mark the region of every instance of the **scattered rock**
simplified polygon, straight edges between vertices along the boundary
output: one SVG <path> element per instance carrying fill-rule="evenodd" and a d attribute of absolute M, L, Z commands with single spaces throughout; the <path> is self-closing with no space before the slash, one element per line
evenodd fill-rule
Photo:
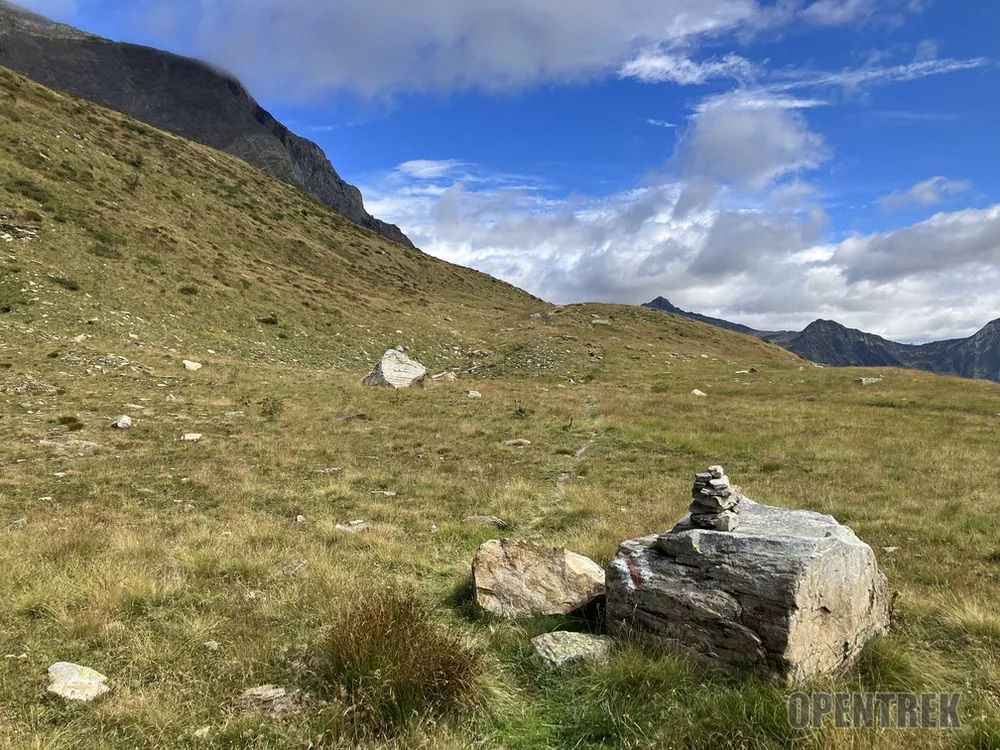
<path fill-rule="evenodd" d="M 304 524 L 307 522 L 307 518 L 303 515 L 297 515 L 295 521 L 298 524 Z"/>
<path fill-rule="evenodd" d="M 698 389 L 694 389 L 691 393 L 693 395 L 697 397 L 707 397 L 706 393 Z"/>
<path fill-rule="evenodd" d="M 187 442 L 196 443 L 202 441 L 203 435 L 199 433 L 187 433 L 182 436 L 182 441 Z"/>
<path fill-rule="evenodd" d="M 326 475 L 333 475 L 338 474 L 342 472 L 342 467 L 330 467 L 329 468 L 319 469 L 317 472 Z"/>
<path fill-rule="evenodd" d="M 887 546 L 882 548 L 884 552 L 888 554 L 892 554 L 898 551 L 900 548 L 896 546 Z"/>
<path fill-rule="evenodd" d="M 573 632 L 559 631 L 536 636 L 531 642 L 535 654 L 549 667 L 560 668 L 571 663 L 584 661 L 602 663 L 609 659 L 611 640 L 606 637 Z"/>
<path fill-rule="evenodd" d="M 220 644 L 214 640 L 210 640 L 203 643 L 203 646 L 208 650 L 213 652 L 217 652 L 220 648 Z"/>
<path fill-rule="evenodd" d="M 334 528 L 338 531 L 354 534 L 364 531 L 370 528 L 369 524 L 363 520 L 360 519 L 349 522 L 345 524 L 339 524 Z"/>
<path fill-rule="evenodd" d="M 499 529 L 507 528 L 510 524 L 506 521 L 496 516 L 486 515 L 475 515 L 466 517 L 462 521 L 463 524 L 481 525 L 488 526 Z"/>
<path fill-rule="evenodd" d="M 184 359 L 182 363 L 185 369 L 192 372 L 201 370 L 204 366 L 202 364 L 194 361 L 186 360 Z"/>
<path fill-rule="evenodd" d="M 397 492 L 393 491 L 385 490 L 375 490 L 371 494 L 386 498 L 392 498 L 397 496 Z"/>
<path fill-rule="evenodd" d="M 457 381 L 458 378 L 455 372 L 450 371 L 446 371 L 432 376 L 432 381 L 453 382 Z"/>
<path fill-rule="evenodd" d="M 526 439 L 511 439 L 505 441 L 504 445 L 508 447 L 525 447 L 531 445 L 531 441 Z"/>
<path fill-rule="evenodd" d="M 87 667 L 67 662 L 58 662 L 48 668 L 48 673 L 51 681 L 48 687 L 48 691 L 67 700 L 87 702 L 107 693 L 110 689 L 107 685 L 107 677 Z"/>
<path fill-rule="evenodd" d="M 204 726 L 195 731 L 193 734 L 196 739 L 202 740 L 207 739 L 210 733 L 211 729 L 209 726 Z"/>
<path fill-rule="evenodd" d="M 130 416 L 124 415 L 120 416 L 111 423 L 112 428 L 123 430 L 131 429 L 133 425 L 133 421 Z"/>
<path fill-rule="evenodd" d="M 877 384 L 883 382 L 883 377 L 862 377 L 854 380 L 853 382 L 864 386 Z"/>
<path fill-rule="evenodd" d="M 687 517 L 668 533 L 624 541 L 609 568 L 607 580 L 607 622 L 611 635 L 629 635 L 649 645 L 684 645 L 710 661 L 769 671 L 794 682 L 839 673 L 848 667 L 871 637 L 886 630 L 888 622 L 886 583 L 871 548 L 829 515 L 764 506 L 745 498 L 741 501 L 740 526 L 734 534 L 695 528 Z"/>
<path fill-rule="evenodd" d="M 588 558 L 561 548 L 546 547 L 530 542 L 505 539 L 488 541 L 478 548 L 472 566 L 475 600 L 482 607 L 493 614 L 507 618 L 535 615 L 567 614 L 588 604 L 604 593 L 605 574 L 601 567 Z"/>
<path fill-rule="evenodd" d="M 10 531 L 22 529 L 26 527 L 28 522 L 26 518 L 19 518 L 6 526 L 4 530 L 8 530 Z"/>
<path fill-rule="evenodd" d="M 741 370 L 734 373 L 737 375 L 747 375 L 751 374 L 749 370 Z"/>
<path fill-rule="evenodd" d="M 591 320 L 591 324 L 594 325 L 610 326 L 613 322 L 609 319 L 595 318 Z"/>
<path fill-rule="evenodd" d="M 382 357 L 370 374 L 363 379 L 362 384 L 368 386 L 376 387 L 407 388 L 415 384 L 422 385 L 426 378 L 426 369 L 423 365 L 396 349 L 389 349 Z"/>
<path fill-rule="evenodd" d="M 245 690 L 239 697 L 237 701 L 239 706 L 248 711 L 256 711 L 273 718 L 281 718 L 293 716 L 299 714 L 302 710 L 298 691 L 290 693 L 283 687 L 275 685 L 263 685 Z"/>
<path fill-rule="evenodd" d="M 465 391 L 465 396 L 468 398 L 478 399 L 482 398 L 481 392 L 474 390 Z"/>

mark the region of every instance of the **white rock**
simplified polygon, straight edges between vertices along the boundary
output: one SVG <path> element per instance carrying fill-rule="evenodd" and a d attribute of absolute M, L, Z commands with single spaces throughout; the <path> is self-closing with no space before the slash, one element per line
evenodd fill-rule
<path fill-rule="evenodd" d="M 426 368 L 421 364 L 404 353 L 394 349 L 389 349 L 382 357 L 374 369 L 362 381 L 363 385 L 376 387 L 407 388 L 415 384 L 422 384 L 426 378 Z"/>
<path fill-rule="evenodd" d="M 465 396 L 469 398 L 478 399 L 482 398 L 481 392 L 474 390 L 469 390 L 465 392 Z"/>
<path fill-rule="evenodd" d="M 202 440 L 203 435 L 199 433 L 187 433 L 182 436 L 182 441 L 187 442 L 196 443 Z"/>
<path fill-rule="evenodd" d="M 526 439 L 511 439 L 505 441 L 504 445 L 508 447 L 525 447 L 531 445 L 531 441 Z"/>
<path fill-rule="evenodd" d="M 506 539 L 488 541 L 478 548 L 473 561 L 474 597 L 479 606 L 496 615 L 507 618 L 514 618 L 530 615 L 567 614 L 588 604 L 604 592 L 605 573 L 602 568 L 590 559 L 562 548 L 547 547 L 528 542 Z"/>
<path fill-rule="evenodd" d="M 307 518 L 303 515 L 297 515 L 295 520 L 297 524 L 303 524 L 307 522 Z"/>
<path fill-rule="evenodd" d="M 346 533 L 355 534 L 370 528 L 369 524 L 363 520 L 357 519 L 344 524 L 339 524 L 335 527 L 337 531 Z"/>
<path fill-rule="evenodd" d="M 693 395 L 697 397 L 707 397 L 706 393 L 698 389 L 694 389 L 691 393 Z"/>
<path fill-rule="evenodd" d="M 111 425 L 114 428 L 124 430 L 131 429 L 133 425 L 133 422 L 130 416 L 122 415 L 112 422 Z"/>
<path fill-rule="evenodd" d="M 67 662 L 58 662 L 49 667 L 48 672 L 51 682 L 47 690 L 67 700 L 87 702 L 107 693 L 110 689 L 106 684 L 108 678 L 90 668 Z"/>
<path fill-rule="evenodd" d="M 187 371 L 199 371 L 204 366 L 200 363 L 188 360 L 183 360 L 183 365 Z"/>
<path fill-rule="evenodd" d="M 883 382 L 883 377 L 861 377 L 863 378 L 858 378 L 853 381 L 855 384 L 866 385 L 864 386 L 878 384 Z"/>
<path fill-rule="evenodd" d="M 611 640 L 606 637 L 574 632 L 558 631 L 537 636 L 531 642 L 535 655 L 547 665 L 554 668 L 560 668 L 568 664 L 583 661 L 603 663 L 609 659 Z"/>
<path fill-rule="evenodd" d="M 215 652 L 219 651 L 220 645 L 216 640 L 210 640 L 203 643 L 203 646 L 210 651 Z"/>
<path fill-rule="evenodd" d="M 432 376 L 432 380 L 434 381 L 453 382 L 458 380 L 457 376 L 454 372 L 450 371 L 446 371 Z"/>
<path fill-rule="evenodd" d="M 87 334 L 81 334 L 73 338 L 74 343 L 80 344 L 87 340 Z"/>

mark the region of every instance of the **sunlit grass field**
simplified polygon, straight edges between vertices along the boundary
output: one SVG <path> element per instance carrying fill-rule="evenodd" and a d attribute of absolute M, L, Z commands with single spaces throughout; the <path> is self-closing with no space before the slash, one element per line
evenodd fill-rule
<path fill-rule="evenodd" d="M 883 383 L 861 387 L 851 380 L 870 371 L 817 368 L 763 342 L 660 313 L 616 306 L 553 307 L 489 278 L 386 243 L 234 160 L 45 90 L 0 70 L 0 216 L 42 228 L 37 239 L 0 244 L 0 398 L 0 746 L 14 748 L 294 748 L 298 747 L 591 748 L 1000 748 L 1000 540 L 997 521 L 999 386 L 901 370 L 879 370 Z M 685 512 L 693 472 L 720 462 L 746 494 L 760 502 L 831 513 L 873 546 L 894 594 L 892 632 L 872 644 L 849 674 L 797 690 L 963 691 L 961 731 L 791 730 L 785 717 L 789 687 L 751 674 L 707 670 L 682 654 L 618 645 L 609 664 L 547 671 L 526 650 L 532 636 L 558 628 L 599 631 L 601 620 L 567 616 L 506 623 L 481 614 L 471 602 L 470 562 L 477 546 L 499 532 L 461 522 L 468 515 L 493 514 L 512 523 L 504 535 L 564 546 L 606 564 L 624 539 L 669 528 Z M 404 391 L 363 389 L 358 381 L 384 350 L 399 343 L 434 372 L 453 368 L 461 379 Z M 70 704 L 46 694 L 46 668 L 56 660 L 81 663 L 108 675 L 111 692 L 92 704 Z M 237 700 L 243 690 L 267 683 L 297 691 L 298 713 L 278 719 L 249 710 Z M 334 528 L 358 518 L 371 528 L 352 536 Z M 121 413 L 134 418 L 131 431 L 109 428 Z M 205 364 L 197 373 L 183 369 L 185 357 Z"/>

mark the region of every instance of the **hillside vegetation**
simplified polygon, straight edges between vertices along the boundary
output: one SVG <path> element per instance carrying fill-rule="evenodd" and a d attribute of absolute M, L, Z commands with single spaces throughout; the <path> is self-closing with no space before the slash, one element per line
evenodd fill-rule
<path fill-rule="evenodd" d="M 509 748 L 990 748 L 1000 746 L 1000 628 L 995 593 L 1000 573 L 994 457 L 1000 407 L 997 385 L 885 368 L 879 386 L 853 385 L 861 370 L 820 369 L 760 340 L 652 310 L 602 304 L 555 308 L 499 281 L 382 240 L 241 162 L 0 71 L 0 236 L 0 344 L 0 748 L 504 747 Z M 595 630 L 600 622 L 571 616 L 503 623 L 471 605 L 469 565 L 476 547 L 497 532 L 461 521 L 471 514 L 496 514 L 513 524 L 504 534 L 567 546 L 605 565 L 621 540 L 670 527 L 685 511 L 693 471 L 718 462 L 757 501 L 833 513 L 873 546 L 895 592 L 894 625 L 849 674 L 805 689 L 964 691 L 959 732 L 792 730 L 784 719 L 788 687 L 748 675 L 706 670 L 683 656 L 622 645 L 609 664 L 546 672 L 525 651 L 531 636 L 559 628 Z M 357 382 L 386 348 L 399 344 L 434 371 L 454 369 L 461 379 L 398 392 L 362 388 Z M 56 660 L 85 664 L 108 676 L 112 692 L 92 704 L 70 705 L 46 694 L 45 669 Z M 298 711 L 278 719 L 249 710 L 237 699 L 245 689 L 271 683 L 297 691 Z M 355 518 L 372 528 L 352 536 L 335 528 Z M 112 430 L 108 423 L 122 413 L 135 419 L 131 431 Z M 183 358 L 205 364 L 197 373 L 183 369 Z M 511 437 L 531 440 L 524 448 L 503 445 Z"/>

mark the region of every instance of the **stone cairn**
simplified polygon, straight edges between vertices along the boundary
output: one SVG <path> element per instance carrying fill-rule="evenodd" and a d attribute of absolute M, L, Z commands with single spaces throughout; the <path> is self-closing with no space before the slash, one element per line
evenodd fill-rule
<path fill-rule="evenodd" d="M 739 504 L 743 499 L 738 487 L 731 486 L 729 478 L 725 474 L 723 467 L 716 465 L 696 474 L 692 494 L 692 502 L 689 509 L 691 524 L 696 527 L 728 532 L 735 530 L 739 524 Z"/>

